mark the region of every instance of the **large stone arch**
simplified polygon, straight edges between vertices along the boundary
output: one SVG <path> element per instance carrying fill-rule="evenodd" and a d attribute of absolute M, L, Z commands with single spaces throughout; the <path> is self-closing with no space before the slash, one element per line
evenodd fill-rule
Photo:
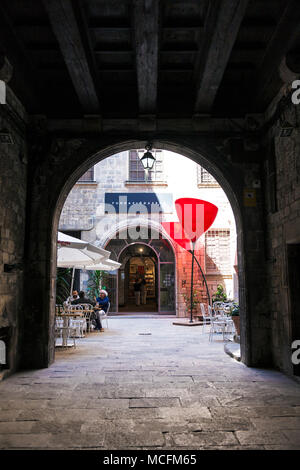
<path fill-rule="evenodd" d="M 113 135 L 106 135 L 100 138 L 82 137 L 63 138 L 55 136 L 37 152 L 33 162 L 31 185 L 27 208 L 29 216 L 26 241 L 26 293 L 22 334 L 21 363 L 23 367 L 39 368 L 48 366 L 54 359 L 54 345 L 53 336 L 55 293 L 56 253 L 56 235 L 59 218 L 64 202 L 70 190 L 81 175 L 94 164 L 113 154 L 133 148 L 143 148 L 149 140 L 136 136 L 129 138 Z M 212 174 L 222 187 L 232 207 L 236 222 L 239 272 L 239 290 L 241 310 L 241 345 L 242 361 L 248 365 L 261 365 L 270 364 L 268 341 L 269 328 L 264 322 L 262 326 L 259 317 L 260 313 L 256 306 L 265 285 L 265 272 L 260 262 L 264 247 L 262 241 L 262 201 L 258 199 L 256 207 L 251 210 L 243 205 L 243 191 L 250 178 L 257 178 L 258 164 L 233 164 L 229 155 L 219 150 L 225 140 L 193 136 L 168 136 L 156 134 L 150 136 L 154 147 L 166 149 L 185 156 L 200 164 Z M 253 235 L 256 239 L 258 246 L 253 246 Z M 253 294 L 249 298 L 250 286 Z M 37 158 L 42 155 L 41 163 Z"/>

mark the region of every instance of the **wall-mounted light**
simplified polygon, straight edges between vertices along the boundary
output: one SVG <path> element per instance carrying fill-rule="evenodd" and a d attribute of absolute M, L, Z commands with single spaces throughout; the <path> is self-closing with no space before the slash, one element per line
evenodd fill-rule
<path fill-rule="evenodd" d="M 3 144 L 12 144 L 14 143 L 13 140 L 11 133 L 6 129 L 2 129 L 1 131 L 0 129 L 0 143 Z"/>
<path fill-rule="evenodd" d="M 151 144 L 147 144 L 145 148 L 146 150 L 146 151 L 143 156 L 140 160 L 145 170 L 151 170 L 153 167 L 154 163 L 156 160 L 152 153 L 151 152 L 152 146 Z"/>

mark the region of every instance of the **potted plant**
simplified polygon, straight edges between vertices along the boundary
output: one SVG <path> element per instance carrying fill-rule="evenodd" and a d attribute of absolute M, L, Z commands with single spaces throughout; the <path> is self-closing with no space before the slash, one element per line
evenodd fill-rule
<path fill-rule="evenodd" d="M 223 302 L 227 300 L 227 296 L 225 290 L 224 292 L 224 288 L 220 283 L 217 287 L 217 291 L 213 294 L 212 298 L 212 302 L 216 302 L 219 301 Z"/>
<path fill-rule="evenodd" d="M 231 308 L 230 310 L 230 314 L 234 323 L 236 330 L 238 336 L 240 336 L 240 319 L 239 306 L 238 304 L 234 304 Z"/>

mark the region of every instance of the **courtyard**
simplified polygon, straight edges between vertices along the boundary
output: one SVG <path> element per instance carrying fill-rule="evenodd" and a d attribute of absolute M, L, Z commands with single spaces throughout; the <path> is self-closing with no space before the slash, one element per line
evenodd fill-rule
<path fill-rule="evenodd" d="M 208 329 L 203 334 L 202 327 L 173 326 L 174 318 L 148 315 L 124 316 L 110 317 L 109 328 L 102 333 L 91 333 L 76 342 L 76 348 L 56 351 L 55 361 L 49 368 L 19 372 L 0 383 L 0 449 L 113 449 L 140 449 L 181 450 L 188 449 L 253 450 L 300 449 L 300 385 L 277 371 L 247 367 L 225 354 L 221 335 L 215 335 L 212 342 L 208 342 Z"/>

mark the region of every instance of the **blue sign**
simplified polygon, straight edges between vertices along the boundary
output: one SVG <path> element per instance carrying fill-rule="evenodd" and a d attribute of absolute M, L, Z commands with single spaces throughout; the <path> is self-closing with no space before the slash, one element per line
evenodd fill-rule
<path fill-rule="evenodd" d="M 152 213 L 173 213 L 173 195 L 164 193 L 163 194 L 151 193 L 105 193 L 105 212 L 109 214 L 112 213 Z"/>

